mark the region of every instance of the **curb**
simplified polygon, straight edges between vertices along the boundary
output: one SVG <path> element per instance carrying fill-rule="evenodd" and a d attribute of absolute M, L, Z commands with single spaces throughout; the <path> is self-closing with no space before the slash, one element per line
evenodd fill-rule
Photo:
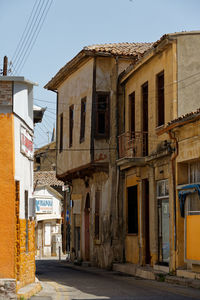
<path fill-rule="evenodd" d="M 34 285 L 29 291 L 25 292 L 20 292 L 20 289 L 17 293 L 17 299 L 24 298 L 24 299 L 28 299 L 35 294 L 41 291 L 42 287 L 40 283 L 41 282 L 38 282 L 34 284 Z"/>

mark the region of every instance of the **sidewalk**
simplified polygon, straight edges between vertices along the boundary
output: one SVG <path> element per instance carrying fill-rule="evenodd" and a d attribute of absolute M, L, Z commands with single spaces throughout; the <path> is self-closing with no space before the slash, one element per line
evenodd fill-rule
<path fill-rule="evenodd" d="M 124 263 L 126 264 L 113 264 L 113 270 L 119 272 L 146 279 L 161 281 L 173 284 L 191 287 L 200 289 L 200 274 L 194 272 L 183 270 L 177 270 L 176 275 L 171 275 L 169 272 L 169 268 L 164 266 L 156 265 L 153 268 L 149 266 L 144 267 L 128 263 Z"/>
<path fill-rule="evenodd" d="M 123 264 L 113 264 L 112 272 L 111 271 L 90 266 L 90 264 L 84 262 L 80 265 L 76 265 L 71 262 L 62 261 L 67 267 L 79 270 L 83 270 L 89 272 L 98 274 L 102 273 L 103 276 L 109 276 L 116 273 L 131 276 L 137 277 L 149 280 L 154 280 L 162 282 L 166 282 L 174 285 L 178 285 L 200 289 L 200 276 L 190 275 L 191 271 L 177 272 L 180 276 L 175 276 L 170 274 L 167 267 L 155 266 L 155 268 L 148 266 L 144 267 L 132 264 L 127 263 Z"/>
<path fill-rule="evenodd" d="M 36 278 L 34 283 L 29 284 L 19 289 L 17 293 L 17 299 L 23 298 L 24 299 L 28 299 L 35 294 L 39 292 L 42 288 L 42 287 L 38 279 Z"/>
<path fill-rule="evenodd" d="M 198 278 L 199 277 L 191 276 L 193 278 L 183 277 L 184 276 L 188 276 L 189 271 L 187 272 L 179 272 L 181 276 L 174 276 L 169 274 L 166 267 L 162 267 L 154 268 L 147 266 L 144 267 L 128 263 L 124 264 L 113 264 L 113 270 L 108 270 L 99 268 L 91 266 L 90 262 L 83 262 L 79 264 L 75 264 L 72 262 L 67 261 L 65 257 L 61 258 L 60 262 L 58 258 L 49 258 L 35 259 L 38 260 L 56 260 L 67 267 L 72 269 L 79 270 L 83 270 L 86 272 L 96 274 L 102 274 L 103 277 L 122 274 L 126 276 L 132 276 L 141 278 L 149 280 L 155 280 L 164 282 L 169 283 L 173 285 L 178 285 L 200 289 L 200 280 Z M 19 299 L 23 296 L 25 300 L 29 298 L 33 295 L 39 292 L 42 288 L 38 278 L 35 283 L 30 284 L 20 289 L 17 294 Z"/>

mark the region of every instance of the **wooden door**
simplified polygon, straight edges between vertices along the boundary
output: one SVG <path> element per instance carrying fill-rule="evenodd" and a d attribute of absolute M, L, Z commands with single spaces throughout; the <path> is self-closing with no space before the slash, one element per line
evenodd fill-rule
<path fill-rule="evenodd" d="M 151 257 L 150 256 L 150 231 L 149 233 L 150 224 L 149 219 L 150 221 L 149 214 L 149 183 L 148 179 L 144 179 L 143 181 L 142 179 L 143 187 L 143 197 L 144 197 L 143 201 L 144 205 L 144 217 L 143 221 L 144 227 L 145 248 L 145 264 L 150 264 Z"/>
<path fill-rule="evenodd" d="M 90 213 L 90 197 L 88 192 L 86 199 L 85 212 L 85 260 L 88 261 L 90 260 L 90 229 L 89 227 L 90 223 L 89 225 Z"/>

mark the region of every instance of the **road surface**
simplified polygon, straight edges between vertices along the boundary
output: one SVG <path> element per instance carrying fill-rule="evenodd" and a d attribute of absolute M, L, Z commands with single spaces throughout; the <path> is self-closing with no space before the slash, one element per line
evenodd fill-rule
<path fill-rule="evenodd" d="M 140 279 L 139 278 L 121 275 L 117 273 L 100 269 L 85 267 L 75 267 L 63 261 L 60 262 L 55 260 L 38 260 L 36 263 L 36 275 L 41 282 L 43 288 L 41 292 L 31 298 L 31 300 L 71 300 L 80 299 L 84 300 L 89 299 L 95 300 L 100 299 L 104 300 L 108 299 L 115 300 L 155 300 L 173 300 L 200 299 L 200 290 L 173 285 L 162 282 Z"/>

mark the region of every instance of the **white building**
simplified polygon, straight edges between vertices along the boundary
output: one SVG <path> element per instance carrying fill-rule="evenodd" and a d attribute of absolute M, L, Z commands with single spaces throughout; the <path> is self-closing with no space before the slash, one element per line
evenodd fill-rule
<path fill-rule="evenodd" d="M 33 160 L 34 156 L 33 141 L 34 127 L 33 104 L 33 88 L 36 84 L 27 80 L 21 76 L 0 76 L 0 221 L 0 234 L 1 238 L 0 245 L 0 252 L 1 278 L 11 278 L 16 280 L 16 285 L 17 289 L 27 284 L 35 281 L 35 264 L 34 255 L 35 251 L 34 244 L 34 222 L 33 179 Z"/>
<path fill-rule="evenodd" d="M 34 194 L 35 202 L 36 224 L 36 256 L 42 257 L 59 256 L 59 246 L 62 252 L 62 238 L 61 231 L 62 215 L 61 217 L 62 209 L 62 201 L 63 197 L 55 188 L 59 189 L 63 183 L 58 181 L 55 176 L 55 171 L 44 171 L 40 172 L 35 172 L 34 175 L 35 187 Z"/>

